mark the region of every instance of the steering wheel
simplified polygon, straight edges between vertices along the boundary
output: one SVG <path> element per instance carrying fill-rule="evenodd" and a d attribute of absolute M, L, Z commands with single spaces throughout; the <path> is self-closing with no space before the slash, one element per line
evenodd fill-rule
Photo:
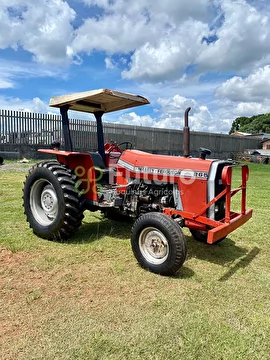
<path fill-rule="evenodd" d="M 113 144 L 108 152 L 108 157 L 111 159 L 117 159 L 121 156 L 119 155 L 115 155 L 117 156 L 110 154 L 114 151 L 120 150 L 122 152 L 129 149 L 129 150 L 133 148 L 133 144 L 132 143 L 128 141 L 125 141 L 118 144 L 117 143 Z M 125 145 L 125 149 L 123 151 L 120 147 Z"/>
<path fill-rule="evenodd" d="M 127 141 L 123 142 L 122 142 L 118 144 L 118 147 L 125 145 L 125 150 L 129 149 L 129 150 L 133 148 L 133 144 L 131 142 Z"/>

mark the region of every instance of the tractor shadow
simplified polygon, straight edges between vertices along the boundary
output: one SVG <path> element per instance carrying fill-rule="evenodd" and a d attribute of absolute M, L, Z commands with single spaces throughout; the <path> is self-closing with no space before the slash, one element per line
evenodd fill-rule
<path fill-rule="evenodd" d="M 194 240 L 192 236 L 186 236 L 188 245 L 188 251 L 187 260 L 192 258 L 196 258 L 205 261 L 209 262 L 228 268 L 228 270 L 218 281 L 226 281 L 232 276 L 240 269 L 246 268 L 260 252 L 260 248 L 255 247 L 250 250 L 246 248 L 238 246 L 229 238 L 227 238 L 223 241 L 219 243 L 211 245 L 198 242 L 199 241 Z"/>
<path fill-rule="evenodd" d="M 87 218 L 82 221 L 82 224 L 78 231 L 68 241 L 68 243 L 75 244 L 84 244 L 89 243 L 100 240 L 105 237 L 109 237 L 121 240 L 129 240 L 132 225 L 132 221 L 117 221 L 108 219 L 103 217 L 103 215 L 94 213 L 91 218 Z"/>
<path fill-rule="evenodd" d="M 186 235 L 187 243 L 187 260 L 194 258 L 204 261 L 214 263 L 229 270 L 217 281 L 226 281 L 239 270 L 247 267 L 260 252 L 259 248 L 255 247 L 250 250 L 244 247 L 241 247 L 235 244 L 235 242 L 228 238 L 217 244 L 211 245 L 198 242 L 191 236 Z M 83 220 L 82 225 L 79 230 L 67 242 L 73 244 L 85 244 L 94 242 L 102 239 L 105 237 L 110 237 L 119 240 L 130 241 L 130 235 L 133 222 L 131 221 L 117 221 L 105 218 L 99 212 L 92 214 L 90 218 L 87 217 Z M 176 278 L 191 278 L 194 274 L 193 270 L 186 266 L 186 262 L 173 277 Z"/>

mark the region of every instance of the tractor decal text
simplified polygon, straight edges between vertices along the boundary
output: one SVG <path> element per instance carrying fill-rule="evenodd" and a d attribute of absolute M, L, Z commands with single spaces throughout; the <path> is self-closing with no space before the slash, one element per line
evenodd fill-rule
<path fill-rule="evenodd" d="M 149 174 L 167 176 L 186 178 L 192 179 L 196 179 L 207 180 L 208 178 L 209 173 L 204 171 L 200 171 L 187 169 L 183 169 L 161 168 L 154 168 L 146 166 L 135 166 L 125 161 L 120 159 L 117 164 L 122 166 L 126 169 L 133 172 L 141 174 Z"/>

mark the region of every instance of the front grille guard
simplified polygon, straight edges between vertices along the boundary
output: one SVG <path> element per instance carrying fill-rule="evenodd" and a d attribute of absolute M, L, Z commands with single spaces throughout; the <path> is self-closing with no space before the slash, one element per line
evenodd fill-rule
<path fill-rule="evenodd" d="M 236 165 L 228 165 L 223 168 L 221 176 L 222 183 L 225 187 L 225 189 L 209 202 L 196 214 L 172 209 L 164 209 L 164 212 L 169 216 L 173 216 L 180 215 L 184 220 L 185 226 L 195 229 L 207 231 L 210 227 L 208 234 L 207 243 L 211 244 L 221 239 L 242 225 L 250 219 L 252 215 L 252 210 L 250 209 L 246 210 L 246 185 L 249 174 L 249 170 L 247 165 L 241 165 L 242 184 L 239 187 L 232 189 L 232 172 Z M 207 210 L 225 195 L 225 218 L 218 221 L 211 219 L 205 216 Z M 242 192 L 241 199 L 241 210 L 239 213 L 231 211 L 231 198 L 240 191 Z"/>

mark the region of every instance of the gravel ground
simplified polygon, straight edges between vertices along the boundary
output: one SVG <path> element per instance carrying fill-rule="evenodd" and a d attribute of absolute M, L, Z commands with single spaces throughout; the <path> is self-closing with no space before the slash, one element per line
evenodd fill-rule
<path fill-rule="evenodd" d="M 13 161 L 15 162 L 4 162 L 4 164 L 0 166 L 0 173 L 3 172 L 23 172 L 27 173 L 28 171 L 35 163 L 34 161 L 29 161 L 29 163 L 23 163 L 17 162 Z"/>

